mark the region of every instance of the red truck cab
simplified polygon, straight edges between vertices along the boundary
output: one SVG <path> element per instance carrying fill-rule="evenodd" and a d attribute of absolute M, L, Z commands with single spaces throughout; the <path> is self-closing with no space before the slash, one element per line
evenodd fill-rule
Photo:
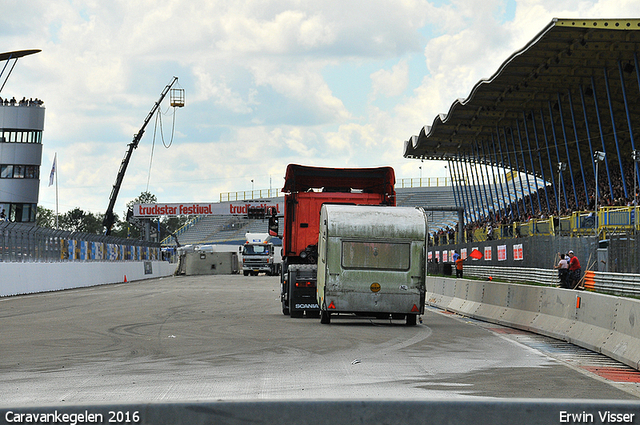
<path fill-rule="evenodd" d="M 281 296 L 283 313 L 295 317 L 301 317 L 306 310 L 307 316 L 317 317 L 320 313 L 316 300 L 317 247 L 320 222 L 320 211 L 323 204 L 382 205 L 395 206 L 395 175 L 392 167 L 365 168 L 331 168 L 313 167 L 291 164 L 287 168 L 283 190 L 285 194 L 285 204 L 283 229 L 283 261 L 281 277 Z"/>

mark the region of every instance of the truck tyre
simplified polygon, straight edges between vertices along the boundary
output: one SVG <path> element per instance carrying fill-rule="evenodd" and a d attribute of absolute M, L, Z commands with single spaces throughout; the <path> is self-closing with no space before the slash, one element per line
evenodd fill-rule
<path fill-rule="evenodd" d="M 286 301 L 282 301 L 282 311 L 284 315 L 288 315 L 290 314 L 288 305 Z"/>
<path fill-rule="evenodd" d="M 407 314 L 406 319 L 406 325 L 409 326 L 415 326 L 416 324 L 417 319 L 417 315 L 415 314 Z"/>
<path fill-rule="evenodd" d="M 321 324 L 330 324 L 330 314 L 329 312 L 325 310 L 321 310 L 320 313 L 320 318 Z"/>
<path fill-rule="evenodd" d="M 248 276 L 249 275 L 249 271 L 243 271 L 244 276 Z"/>

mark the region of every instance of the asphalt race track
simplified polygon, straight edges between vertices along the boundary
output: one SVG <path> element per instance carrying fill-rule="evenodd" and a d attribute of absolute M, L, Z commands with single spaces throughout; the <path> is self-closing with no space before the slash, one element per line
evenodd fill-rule
<path fill-rule="evenodd" d="M 241 400 L 395 400 L 513 398 L 640 400 L 640 374 L 604 357 L 551 339 L 428 309 L 417 327 L 406 327 L 403 321 L 333 318 L 331 325 L 321 325 L 319 319 L 292 319 L 281 314 L 278 277 L 215 276 L 176 277 L 0 299 L 0 406 L 151 402 Z M 622 379 L 598 372 L 604 370 L 624 370 Z"/>

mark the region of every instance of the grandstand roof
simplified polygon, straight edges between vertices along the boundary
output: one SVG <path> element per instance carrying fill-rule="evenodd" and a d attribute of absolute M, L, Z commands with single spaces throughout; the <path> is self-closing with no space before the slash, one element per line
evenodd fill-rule
<path fill-rule="evenodd" d="M 30 50 L 24 50 L 8 52 L 0 53 L 0 61 L 5 61 L 7 60 L 20 58 L 29 55 L 37 53 L 41 51 L 40 49 L 34 49 Z"/>
<path fill-rule="evenodd" d="M 618 136 L 622 155 L 630 156 L 632 142 L 630 132 L 631 123 L 640 124 L 640 75 L 637 71 L 640 46 L 640 19 L 554 19 L 523 48 L 509 57 L 491 78 L 478 82 L 473 88 L 468 98 L 454 101 L 447 114 L 436 116 L 432 125 L 423 127 L 417 136 L 412 136 L 405 144 L 404 156 L 408 158 L 446 160 L 454 160 L 466 157 L 472 160 L 523 170 L 522 160 L 519 168 L 494 155 L 482 154 L 484 143 L 490 144 L 499 137 L 513 146 L 521 141 L 539 154 L 544 145 L 543 131 L 552 146 L 555 130 L 558 144 L 584 144 L 582 154 L 570 148 L 570 161 L 578 161 L 580 155 L 590 161 L 588 142 L 594 141 L 593 150 L 599 150 L 601 133 L 607 143 Z M 536 175 L 543 171 L 548 179 L 551 162 L 545 160 L 540 167 L 534 166 Z M 626 95 L 628 108 L 628 118 L 624 99 Z M 607 157 L 615 153 L 608 149 Z"/>

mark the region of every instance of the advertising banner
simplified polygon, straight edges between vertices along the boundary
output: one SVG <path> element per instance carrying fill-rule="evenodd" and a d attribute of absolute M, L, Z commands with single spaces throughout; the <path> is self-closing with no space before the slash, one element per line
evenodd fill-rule
<path fill-rule="evenodd" d="M 274 209 L 281 215 L 284 210 L 284 202 L 280 202 L 269 200 L 254 200 L 250 201 L 225 202 L 221 203 L 166 203 L 144 204 L 134 204 L 133 209 L 134 217 L 180 216 L 178 215 L 247 215 L 249 208 L 254 207 L 265 208 L 265 211 L 269 209 Z"/>
<path fill-rule="evenodd" d="M 499 245 L 498 247 L 497 245 L 498 257 L 498 261 L 506 261 L 507 259 L 507 249 L 506 245 Z"/>
<path fill-rule="evenodd" d="M 513 245 L 513 250 L 514 260 L 523 260 L 523 244 L 515 244 L 517 245 Z"/>

